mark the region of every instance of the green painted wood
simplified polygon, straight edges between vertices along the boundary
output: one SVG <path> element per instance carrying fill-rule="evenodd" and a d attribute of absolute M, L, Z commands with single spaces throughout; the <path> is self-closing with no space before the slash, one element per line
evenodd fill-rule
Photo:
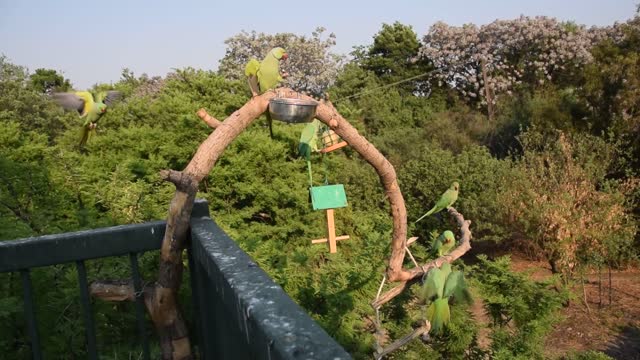
<path fill-rule="evenodd" d="M 313 210 L 319 210 L 332 209 L 346 207 L 347 205 L 346 193 L 342 184 L 338 184 L 334 185 L 316 186 L 310 188 Z"/>

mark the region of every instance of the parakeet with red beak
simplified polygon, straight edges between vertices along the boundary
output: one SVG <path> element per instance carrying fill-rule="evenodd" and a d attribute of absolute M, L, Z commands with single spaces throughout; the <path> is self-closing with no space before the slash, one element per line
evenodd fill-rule
<path fill-rule="evenodd" d="M 439 257 L 446 255 L 454 248 L 455 244 L 455 237 L 452 231 L 446 229 L 441 235 L 434 239 L 431 245 L 431 250 L 433 254 Z"/>
<path fill-rule="evenodd" d="M 245 74 L 248 78 L 249 85 L 252 92 L 252 96 L 256 96 L 264 93 L 269 90 L 276 88 L 284 78 L 280 73 L 279 62 L 288 58 L 288 55 L 284 49 L 280 47 L 276 47 L 271 50 L 260 63 L 256 58 L 252 58 L 245 67 Z M 271 137 L 273 138 L 271 119 L 268 111 L 266 114 Z"/>
<path fill-rule="evenodd" d="M 94 97 L 89 91 L 80 91 L 76 92 L 54 93 L 53 97 L 56 102 L 64 108 L 68 110 L 76 110 L 84 120 L 82 131 L 82 135 L 79 146 L 84 147 L 90 136 L 94 132 L 97 125 L 97 121 L 106 113 L 107 107 L 120 98 L 122 94 L 118 91 L 105 91 L 98 93 L 94 101 Z"/>

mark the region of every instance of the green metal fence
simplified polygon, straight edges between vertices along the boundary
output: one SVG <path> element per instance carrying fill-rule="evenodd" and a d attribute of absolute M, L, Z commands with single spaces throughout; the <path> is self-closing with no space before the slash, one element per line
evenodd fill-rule
<path fill-rule="evenodd" d="M 197 200 L 192 213 L 191 244 L 189 255 L 195 331 L 193 339 L 200 359 L 350 359 L 349 355 L 316 323 L 261 269 L 210 218 L 207 201 Z M 84 319 L 88 359 L 98 359 L 94 319 L 88 288 L 88 281 L 84 261 L 91 259 L 128 255 L 130 260 L 131 273 L 136 293 L 141 294 L 142 281 L 138 265 L 138 254 L 159 249 L 163 238 L 166 224 L 163 220 L 141 224 L 129 225 L 0 242 L 0 272 L 19 272 L 22 276 L 24 309 L 33 360 L 43 358 L 39 342 L 37 317 L 30 274 L 31 268 L 67 263 L 75 263 L 79 282 L 79 293 Z M 149 340 L 146 335 L 143 298 L 138 294 L 135 308 L 144 359 L 150 359 Z"/>

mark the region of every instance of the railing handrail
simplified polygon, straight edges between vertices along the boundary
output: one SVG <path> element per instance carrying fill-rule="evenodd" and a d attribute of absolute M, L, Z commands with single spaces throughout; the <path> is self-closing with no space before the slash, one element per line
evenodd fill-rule
<path fill-rule="evenodd" d="M 15 240 L 0 241 L 0 273 L 5 272 L 17 271 L 23 269 L 67 263 L 105 257 L 119 256 L 160 249 L 166 226 L 166 221 L 154 221 L 140 224 L 123 225 L 87 230 L 19 239 Z M 209 216 L 208 205 L 205 200 L 196 200 L 192 214 L 196 216 Z"/>

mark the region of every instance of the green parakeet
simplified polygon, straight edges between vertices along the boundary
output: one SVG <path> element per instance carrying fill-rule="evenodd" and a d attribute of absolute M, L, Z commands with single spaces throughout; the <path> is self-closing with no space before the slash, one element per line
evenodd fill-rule
<path fill-rule="evenodd" d="M 53 93 L 54 100 L 65 109 L 78 111 L 80 118 L 84 118 L 80 143 L 80 147 L 84 147 L 90 136 L 97 126 L 97 121 L 106 113 L 107 107 L 120 98 L 122 94 L 118 91 L 106 91 L 100 92 L 94 97 L 89 91 L 80 91 L 76 92 Z"/>
<path fill-rule="evenodd" d="M 280 60 L 285 60 L 289 57 L 284 49 L 280 47 L 276 47 L 271 50 L 260 63 L 255 57 L 249 61 L 245 67 L 245 74 L 248 78 L 249 85 L 253 96 L 265 93 L 267 91 L 276 88 L 283 79 L 283 77 L 280 73 L 279 64 Z M 270 136 L 273 137 L 271 118 L 268 111 L 266 114 L 270 132 Z"/>
<path fill-rule="evenodd" d="M 452 231 L 446 230 L 439 236 L 434 240 L 431 246 L 432 252 L 439 257 L 448 254 L 452 250 L 455 245 L 455 237 Z"/>
<path fill-rule="evenodd" d="M 298 149 L 299 156 L 306 158 L 310 185 L 312 185 L 312 177 L 310 159 L 311 152 L 319 150 L 318 143 L 318 135 L 321 124 L 320 120 L 314 119 L 312 122 L 307 124 L 304 128 L 301 134 Z"/>
<path fill-rule="evenodd" d="M 301 134 L 299 142 L 298 149 L 299 156 L 304 157 L 308 161 L 310 158 L 311 152 L 319 151 L 318 142 L 318 135 L 321 124 L 320 120 L 314 119 L 312 122 L 307 124 L 304 128 Z"/>
<path fill-rule="evenodd" d="M 423 218 L 428 216 L 434 213 L 440 212 L 440 211 L 453 205 L 458 198 L 458 194 L 459 186 L 458 182 L 453 182 L 448 190 L 443 193 L 440 198 L 432 208 L 425 214 L 415 221 L 416 223 L 423 219 Z"/>
<path fill-rule="evenodd" d="M 431 332 L 436 333 L 440 333 L 450 320 L 450 313 L 449 300 L 451 296 L 456 301 L 471 303 L 471 297 L 464 279 L 463 273 L 459 271 L 452 271 L 450 263 L 445 263 L 439 268 L 432 268 L 427 274 L 421 293 L 421 298 L 426 301 L 428 307 L 426 313 L 427 319 L 431 324 Z"/>

